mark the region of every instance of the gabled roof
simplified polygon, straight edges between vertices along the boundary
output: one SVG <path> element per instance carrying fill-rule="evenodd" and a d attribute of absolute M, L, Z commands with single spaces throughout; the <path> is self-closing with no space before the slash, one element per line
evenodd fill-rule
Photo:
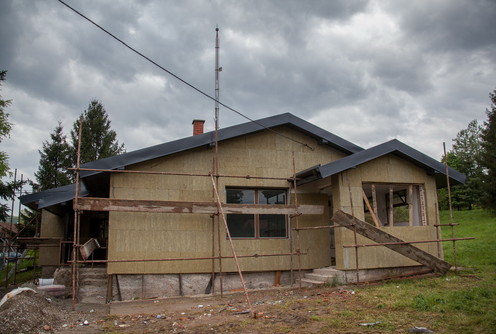
<path fill-rule="evenodd" d="M 446 186 L 446 174 L 445 165 L 438 161 L 395 139 L 389 141 L 368 149 L 364 150 L 327 164 L 313 167 L 299 173 L 297 176 L 303 179 L 299 182 L 302 184 L 310 182 L 316 179 L 328 177 L 346 170 L 354 168 L 362 164 L 388 154 L 393 154 L 402 158 L 426 170 L 428 174 L 436 175 L 436 184 L 440 187 Z M 449 167 L 448 172 L 451 180 L 457 183 L 464 183 L 466 178 L 465 175 Z"/>
<path fill-rule="evenodd" d="M 330 146 L 347 154 L 353 154 L 364 149 L 346 140 L 289 113 L 285 113 L 257 120 L 256 122 L 249 122 L 221 129 L 219 129 L 218 135 L 219 141 L 222 141 L 262 131 L 268 128 L 273 128 L 279 126 L 287 125 L 315 138 L 322 144 Z M 141 162 L 208 145 L 214 145 L 215 138 L 214 137 L 215 133 L 212 131 L 203 134 L 189 137 L 165 143 L 134 151 L 84 164 L 81 168 L 104 169 L 117 169 Z M 81 172 L 82 179 L 95 174 L 99 172 Z"/>
<path fill-rule="evenodd" d="M 221 129 L 218 134 L 219 141 L 222 141 L 255 133 L 279 126 L 288 126 L 315 138 L 319 144 L 327 145 L 348 154 L 353 154 L 364 149 L 342 138 L 297 117 L 289 113 L 285 113 L 250 122 Z M 161 144 L 84 164 L 80 167 L 95 169 L 120 169 L 130 165 L 166 156 L 204 146 L 214 145 L 214 131 Z M 49 208 L 54 205 L 70 201 L 74 198 L 75 190 L 75 184 L 52 189 L 20 197 L 21 203 L 33 209 Z M 102 172 L 84 171 L 80 174 L 83 181 L 80 193 L 81 196 L 95 195 L 95 192 L 102 191 L 96 188 L 108 188 L 108 173 Z"/>

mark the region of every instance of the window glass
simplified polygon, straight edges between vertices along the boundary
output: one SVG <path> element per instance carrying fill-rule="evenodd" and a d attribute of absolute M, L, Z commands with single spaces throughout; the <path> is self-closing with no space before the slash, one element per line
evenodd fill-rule
<path fill-rule="evenodd" d="M 286 215 L 266 214 L 227 214 L 227 223 L 232 238 L 283 238 L 287 237 L 286 220 Z M 282 189 L 239 189 L 234 188 L 230 189 L 226 189 L 226 202 L 230 204 L 259 204 L 282 205 L 286 204 L 286 190 Z"/>
<path fill-rule="evenodd" d="M 286 237 L 286 217 L 283 215 L 278 215 L 270 214 L 268 215 L 259 215 L 260 233 L 260 238 L 281 238 Z"/>
<path fill-rule="evenodd" d="M 254 204 L 255 202 L 255 192 L 254 190 L 246 189 L 227 189 L 226 192 L 227 199 L 227 203 L 242 204 Z"/>
<path fill-rule="evenodd" d="M 258 193 L 259 204 L 286 204 L 286 191 L 284 190 L 277 190 L 272 189 L 274 190 L 259 190 Z"/>
<path fill-rule="evenodd" d="M 255 224 L 254 215 L 236 214 L 228 214 L 227 217 L 227 222 L 230 233 L 232 238 L 255 238 Z"/>

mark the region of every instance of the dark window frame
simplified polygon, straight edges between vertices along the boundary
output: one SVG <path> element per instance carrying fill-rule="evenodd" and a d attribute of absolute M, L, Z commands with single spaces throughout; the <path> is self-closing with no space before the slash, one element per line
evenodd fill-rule
<path fill-rule="evenodd" d="M 277 239 L 288 239 L 289 235 L 288 220 L 289 222 L 288 215 L 283 214 L 279 215 L 274 214 L 274 216 L 284 216 L 284 236 L 262 236 L 261 217 L 266 216 L 272 216 L 272 214 L 226 214 L 226 220 L 229 227 L 229 217 L 238 216 L 244 216 L 242 215 L 253 217 L 253 227 L 254 231 L 253 236 L 233 236 L 231 230 L 231 238 L 238 240 L 254 240 Z M 252 203 L 245 203 L 248 204 L 271 204 L 269 203 L 260 203 L 260 191 L 283 191 L 284 203 L 278 203 L 276 204 L 287 205 L 288 188 L 264 187 L 238 187 L 234 186 L 232 187 L 225 187 L 226 195 L 226 203 L 233 204 L 237 203 L 229 201 L 228 191 L 253 191 L 253 195 L 254 197 Z"/>

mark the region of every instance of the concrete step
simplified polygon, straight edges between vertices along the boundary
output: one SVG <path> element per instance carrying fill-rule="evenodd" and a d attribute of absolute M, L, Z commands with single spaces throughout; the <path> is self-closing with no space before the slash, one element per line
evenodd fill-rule
<path fill-rule="evenodd" d="M 340 271 L 332 267 L 327 267 L 323 268 L 314 269 L 313 272 L 313 273 L 317 274 L 322 275 L 336 276 Z"/>
<path fill-rule="evenodd" d="M 80 280 L 89 279 L 107 279 L 107 275 L 106 270 L 96 270 L 82 269 L 84 270 L 79 270 L 79 276 Z"/>
<path fill-rule="evenodd" d="M 79 301 L 85 303 L 95 303 L 104 304 L 106 301 L 106 296 L 107 292 L 106 285 L 93 286 L 87 285 L 89 286 L 80 286 L 79 291 L 78 298 L 79 296 Z"/>
<path fill-rule="evenodd" d="M 304 278 L 307 279 L 324 283 L 331 283 L 333 280 L 335 276 L 333 274 L 332 276 L 328 275 L 324 275 L 313 273 L 309 273 L 304 275 Z"/>
<path fill-rule="evenodd" d="M 79 285 L 80 286 L 101 286 L 106 287 L 107 283 L 107 279 L 106 277 L 104 278 L 80 278 Z"/>
<path fill-rule="evenodd" d="M 79 302 L 85 303 L 98 304 L 104 304 L 106 303 L 106 299 L 105 294 L 100 294 L 102 295 L 81 296 L 80 294 L 79 298 Z"/>
<path fill-rule="evenodd" d="M 86 287 L 81 287 L 79 288 L 79 292 L 80 296 L 85 295 L 85 296 L 94 295 L 102 295 L 100 294 L 106 295 L 106 287 L 100 287 L 88 286 L 84 286 Z"/>
<path fill-rule="evenodd" d="M 106 302 L 107 286 L 107 275 L 106 268 L 98 267 L 92 268 L 80 268 L 79 273 L 79 294 L 78 292 L 79 301 L 83 303 L 92 303 L 103 304 Z"/>
<path fill-rule="evenodd" d="M 325 284 L 325 282 L 312 280 L 307 278 L 302 278 L 301 281 L 301 285 L 304 287 L 311 287 L 320 286 Z M 296 284 L 299 284 L 300 279 L 297 279 L 296 282 Z"/>

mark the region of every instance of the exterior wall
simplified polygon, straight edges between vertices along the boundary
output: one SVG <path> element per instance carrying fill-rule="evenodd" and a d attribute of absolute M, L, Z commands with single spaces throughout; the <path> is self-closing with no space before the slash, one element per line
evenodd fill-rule
<path fill-rule="evenodd" d="M 363 164 L 354 169 L 349 170 L 332 177 L 333 191 L 333 202 L 334 210 L 340 209 L 350 214 L 354 214 L 359 219 L 364 220 L 364 206 L 362 196 L 362 183 L 388 183 L 421 184 L 425 187 L 426 203 L 427 226 L 421 226 L 381 227 L 387 232 L 405 241 L 436 240 L 436 227 L 432 226 L 438 222 L 436 207 L 437 203 L 437 195 L 434 177 L 427 175 L 424 169 L 418 167 L 396 156 L 390 154 Z M 412 266 L 419 264 L 385 247 L 376 246 L 358 249 L 360 269 Z M 354 244 L 353 232 L 344 228 L 336 228 L 335 232 L 336 242 L 336 268 L 342 270 L 356 269 L 355 248 L 345 248 L 341 246 Z M 436 243 L 427 243 L 423 244 L 416 244 L 417 247 L 437 256 L 438 250 Z M 373 241 L 358 235 L 358 244 L 369 244 Z"/>
<path fill-rule="evenodd" d="M 46 210 L 42 210 L 42 219 L 41 224 L 40 237 L 61 238 L 59 239 L 63 240 L 64 236 L 65 225 L 62 217 L 53 214 Z M 39 256 L 39 264 L 42 266 L 59 266 L 59 257 L 60 251 L 59 247 L 40 247 Z"/>
<path fill-rule="evenodd" d="M 212 220 L 209 215 L 187 214 L 127 213 L 109 212 L 109 246 L 108 255 L 110 260 L 203 257 L 217 256 L 220 236 L 220 247 L 224 257 L 232 255 L 222 220 Z M 242 137 L 219 143 L 219 171 L 225 175 L 243 175 L 290 178 L 293 174 L 293 151 L 296 171 L 305 169 L 320 163 L 326 163 L 342 158 L 344 154 L 327 146 L 319 146 L 314 139 L 285 127 L 279 127 L 277 131 L 313 147 L 313 151 L 302 145 L 268 131 Z M 113 174 L 111 178 L 110 198 L 186 201 L 213 201 L 212 180 L 206 177 Z M 212 169 L 213 149 L 201 148 L 135 165 L 131 169 L 145 171 L 164 171 L 194 173 L 207 173 Z M 212 260 L 195 260 L 189 261 L 114 263 L 108 265 L 108 274 L 123 274 L 208 273 L 212 271 Z M 302 268 L 316 268 L 330 265 L 330 252 L 322 252 L 329 249 L 329 234 L 321 231 L 309 231 L 301 234 L 301 251 L 309 254 L 301 257 Z M 289 253 L 296 248 L 296 244 L 289 244 L 294 237 L 285 239 L 255 239 L 233 240 L 237 255 Z M 290 270 L 292 260 L 288 255 L 275 257 L 241 258 L 240 264 L 243 271 L 261 271 Z M 326 208 L 323 216 L 299 216 L 298 221 L 299 226 L 315 226 L 328 224 L 327 195 L 306 193 L 297 195 L 299 204 L 321 204 Z M 225 187 L 233 186 L 252 187 L 274 187 L 289 188 L 290 183 L 284 180 L 262 180 L 235 178 L 219 178 L 219 194 L 225 202 Z M 223 259 L 222 272 L 234 272 L 236 268 L 232 259 Z M 214 270 L 218 271 L 218 261 L 216 261 Z M 294 269 L 298 260 L 294 256 Z M 294 218 L 290 224 L 297 224 Z M 290 226 L 287 233 L 292 233 Z"/>

